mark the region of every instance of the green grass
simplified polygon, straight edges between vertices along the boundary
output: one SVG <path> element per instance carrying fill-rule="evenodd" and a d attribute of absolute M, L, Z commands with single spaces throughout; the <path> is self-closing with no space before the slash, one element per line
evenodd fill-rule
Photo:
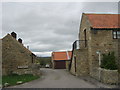
<path fill-rule="evenodd" d="M 11 85 L 16 85 L 17 81 L 22 81 L 23 83 L 31 81 L 39 78 L 39 76 L 34 76 L 31 74 L 26 74 L 22 75 L 12 74 L 13 75 L 3 76 L 2 77 L 2 85 L 4 85 L 4 83 L 9 83 L 11 87 Z"/>

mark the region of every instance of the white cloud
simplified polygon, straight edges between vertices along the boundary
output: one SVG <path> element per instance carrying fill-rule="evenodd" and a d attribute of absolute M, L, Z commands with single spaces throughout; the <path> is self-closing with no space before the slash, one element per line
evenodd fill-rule
<path fill-rule="evenodd" d="M 51 53 L 53 52 L 32 52 L 39 57 L 47 57 L 51 56 Z"/>

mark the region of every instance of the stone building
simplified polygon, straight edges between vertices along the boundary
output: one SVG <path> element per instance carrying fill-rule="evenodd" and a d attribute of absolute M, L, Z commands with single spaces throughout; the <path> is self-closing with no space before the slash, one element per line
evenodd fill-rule
<path fill-rule="evenodd" d="M 22 43 L 22 39 L 20 39 L 16 40 L 17 36 L 17 34 L 13 32 L 10 34 L 12 35 L 8 34 L 0 40 L 2 40 L 2 75 L 7 75 L 12 73 L 23 74 L 28 73 L 32 73 L 31 69 L 31 65 L 34 64 L 36 57 L 32 52 L 25 47 L 24 46 Z"/>
<path fill-rule="evenodd" d="M 100 72 L 99 71 L 100 61 L 102 57 L 102 54 L 108 53 L 114 51 L 117 59 L 116 63 L 119 64 L 119 72 L 120 70 L 120 35 L 120 27 L 118 22 L 119 18 L 117 17 L 120 15 L 116 14 L 89 14 L 83 13 L 82 15 L 80 27 L 79 34 L 79 40 L 76 40 L 73 44 L 73 51 L 72 58 L 70 64 L 70 68 L 69 68 L 71 73 L 78 76 L 90 76 L 96 79 L 99 79 L 100 75 L 99 76 Z M 116 77 L 116 81 L 118 78 L 119 77 Z M 101 78 L 102 80 L 102 75 Z"/>
<path fill-rule="evenodd" d="M 70 51 L 66 51 L 62 52 L 53 52 L 52 55 L 52 68 L 57 69 L 66 69 L 67 68 L 68 70 L 68 67 L 70 60 L 72 52 Z"/>

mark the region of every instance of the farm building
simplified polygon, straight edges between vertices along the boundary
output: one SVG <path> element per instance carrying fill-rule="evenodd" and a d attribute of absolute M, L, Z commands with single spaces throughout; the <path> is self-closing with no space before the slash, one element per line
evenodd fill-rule
<path fill-rule="evenodd" d="M 16 40 L 17 38 L 17 34 L 14 32 L 10 33 L 12 34 L 8 34 L 0 40 L 2 40 L 2 75 L 6 75 L 14 73 L 21 74 L 33 73 L 32 72 L 30 68 L 32 65 L 33 64 L 35 63 L 36 58 L 35 54 L 33 54 L 30 50 L 25 47 L 24 46 L 22 42 L 22 39 L 18 38 L 20 39 Z"/>
<path fill-rule="evenodd" d="M 70 67 L 69 69 L 72 74 L 79 76 L 90 76 L 102 82 L 107 83 L 118 83 L 118 78 L 120 82 L 120 73 L 117 72 L 120 72 L 120 26 L 118 22 L 119 18 L 119 14 L 91 14 L 83 13 L 81 20 L 80 28 L 79 33 L 79 40 L 76 40 L 73 44 L 73 53 L 72 58 L 70 63 Z M 115 54 L 116 61 L 115 62 L 118 66 L 118 71 L 116 70 L 108 70 L 100 68 L 101 64 L 101 61 L 103 57 L 103 54 L 107 54 L 111 52 L 114 52 Z M 113 76 L 115 77 L 112 77 Z"/>
<path fill-rule="evenodd" d="M 55 69 L 64 69 L 68 68 L 68 64 L 69 64 L 72 53 L 71 51 L 65 51 L 63 52 L 53 52 L 52 55 L 52 67 Z"/>

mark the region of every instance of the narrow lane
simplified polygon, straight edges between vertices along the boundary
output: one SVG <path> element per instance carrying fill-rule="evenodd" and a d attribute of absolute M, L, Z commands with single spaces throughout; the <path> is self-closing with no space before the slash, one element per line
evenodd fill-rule
<path fill-rule="evenodd" d="M 43 68 L 40 70 L 44 73 L 43 74 L 41 78 L 30 82 L 15 86 L 9 87 L 12 88 L 96 88 L 96 86 L 90 83 L 78 78 L 78 77 L 72 75 L 68 72 L 66 70 L 60 69 L 51 69 Z"/>

